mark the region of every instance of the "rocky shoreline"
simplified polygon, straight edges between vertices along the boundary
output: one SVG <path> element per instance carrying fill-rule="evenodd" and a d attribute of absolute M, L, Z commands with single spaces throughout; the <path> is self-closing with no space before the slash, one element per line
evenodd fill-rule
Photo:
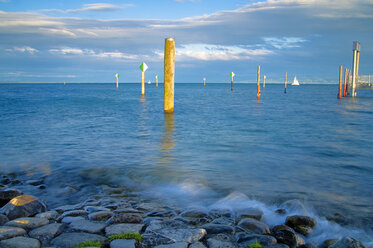
<path fill-rule="evenodd" d="M 14 185 L 22 184 L 22 181 L 3 175 L 0 184 L 0 248 L 49 248 L 103 247 L 118 248 L 127 247 L 146 248 L 150 247 L 165 248 L 257 248 L 265 247 L 272 248 L 364 248 L 363 243 L 351 237 L 345 237 L 341 239 L 326 239 L 321 243 L 306 242 L 307 236 L 311 234 L 318 224 L 316 219 L 305 215 L 288 215 L 285 209 L 277 209 L 274 214 L 286 216 L 286 220 L 282 225 L 270 226 L 263 221 L 264 213 L 259 209 L 248 207 L 234 210 L 228 209 L 207 209 L 200 207 L 195 207 L 182 209 L 142 200 L 129 194 L 125 197 L 117 192 L 115 188 L 106 187 L 108 193 L 87 199 L 80 203 L 72 205 L 65 205 L 50 209 L 45 202 L 36 195 L 26 195 Z M 45 187 L 40 180 L 26 182 L 38 188 Z"/>

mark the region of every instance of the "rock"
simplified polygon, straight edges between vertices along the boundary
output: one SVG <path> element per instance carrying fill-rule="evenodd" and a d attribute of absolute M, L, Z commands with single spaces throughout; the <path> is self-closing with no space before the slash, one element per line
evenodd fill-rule
<path fill-rule="evenodd" d="M 159 245 L 154 247 L 155 248 L 186 248 L 188 247 L 188 243 L 186 242 L 175 242 L 177 243 L 163 245 Z"/>
<path fill-rule="evenodd" d="M 324 241 L 321 246 L 323 248 L 327 248 L 332 245 L 339 241 L 339 239 L 328 239 Z"/>
<path fill-rule="evenodd" d="M 110 244 L 110 248 L 135 248 L 135 242 L 137 242 L 133 239 L 125 240 L 127 239 L 115 239 L 117 240 L 113 240 Z"/>
<path fill-rule="evenodd" d="M 85 206 L 84 209 L 85 211 L 89 212 L 89 214 L 100 211 L 111 211 L 111 209 L 103 207 L 97 206 Z"/>
<path fill-rule="evenodd" d="M 281 215 L 282 215 L 286 214 L 286 210 L 284 209 L 278 209 L 274 212 Z"/>
<path fill-rule="evenodd" d="M 8 203 L 13 198 L 23 194 L 20 190 L 11 188 L 4 187 L 6 188 L 0 188 L 0 207 L 1 207 Z"/>
<path fill-rule="evenodd" d="M 203 208 L 191 208 L 184 211 L 180 214 L 180 216 L 190 218 L 201 218 L 206 217 L 208 216 L 208 212 Z"/>
<path fill-rule="evenodd" d="M 292 232 L 296 232 L 290 227 L 285 225 L 276 225 L 278 226 L 274 226 L 272 229 L 272 232 L 275 233 L 279 230 L 287 230 Z"/>
<path fill-rule="evenodd" d="M 274 236 L 277 240 L 278 243 L 286 244 L 287 245 L 291 248 L 296 248 L 298 245 L 298 240 L 295 231 L 291 230 L 291 228 L 287 229 L 285 228 L 281 228 L 283 229 L 277 229 L 275 232 Z"/>
<path fill-rule="evenodd" d="M 242 219 L 238 224 L 238 228 L 239 227 L 245 231 L 253 232 L 259 234 L 270 234 L 270 231 L 268 225 L 263 222 L 257 221 L 259 220 L 248 218 L 244 218 L 246 219 Z"/>
<path fill-rule="evenodd" d="M 175 241 L 169 238 L 162 235 L 160 235 L 156 233 L 145 233 L 143 234 L 142 235 L 142 241 L 138 243 L 136 247 L 139 248 L 144 248 L 153 247 L 159 245 L 166 244 L 170 244 L 175 243 Z"/>
<path fill-rule="evenodd" d="M 316 219 L 312 218 L 313 217 L 305 216 L 295 215 L 293 216 L 288 216 L 286 219 L 286 225 L 290 226 L 291 227 L 297 232 L 302 233 L 300 234 L 306 235 L 312 233 L 312 228 L 316 226 Z"/>
<path fill-rule="evenodd" d="M 90 220 L 97 221 L 106 221 L 112 217 L 113 215 L 114 214 L 110 211 L 97 211 L 99 212 L 94 212 L 88 215 L 88 219 Z"/>
<path fill-rule="evenodd" d="M 215 218 L 224 217 L 231 218 L 233 216 L 233 212 L 229 209 L 212 209 L 209 211 L 209 215 Z"/>
<path fill-rule="evenodd" d="M 65 217 L 79 217 L 77 216 L 83 217 L 87 217 L 89 213 L 90 212 L 88 212 L 84 210 L 71 210 L 73 211 L 68 211 L 63 213 L 60 217 L 58 217 L 57 221 L 59 221 L 63 219 Z"/>
<path fill-rule="evenodd" d="M 223 217 L 225 216 L 218 218 L 213 220 L 211 223 L 212 224 L 219 224 L 233 226 L 235 225 L 235 221 L 234 219 L 229 217 Z"/>
<path fill-rule="evenodd" d="M 76 221 L 85 220 L 85 218 L 80 216 L 72 217 L 69 216 L 64 218 L 61 220 L 61 223 L 69 224 Z"/>
<path fill-rule="evenodd" d="M 271 245 L 270 245 L 263 247 L 266 248 L 289 248 L 289 246 L 284 244 L 280 244 L 279 243 Z"/>
<path fill-rule="evenodd" d="M 58 214 L 55 210 L 51 210 L 49 211 L 37 214 L 35 217 L 44 218 L 48 219 L 49 220 L 56 220 L 58 216 Z"/>
<path fill-rule="evenodd" d="M 304 214 L 308 214 L 308 212 L 303 203 L 302 204 L 299 200 L 293 199 L 294 200 L 289 200 L 281 204 L 280 207 L 281 209 L 285 209 L 289 211 L 290 212 L 298 212 Z"/>
<path fill-rule="evenodd" d="M 328 247 L 331 248 L 365 248 L 365 246 L 359 241 L 351 237 L 343 237 L 342 239 L 330 246 Z"/>
<path fill-rule="evenodd" d="M 11 220 L 22 217 L 26 217 L 34 215 L 43 212 L 45 212 L 47 208 L 46 204 L 41 201 L 35 197 L 30 195 L 23 195 L 15 197 L 11 200 L 4 206 L 0 209 L 0 214 L 4 214 L 5 215 Z"/>
<path fill-rule="evenodd" d="M 64 213 L 63 212 L 75 210 L 79 210 L 83 208 L 83 204 L 79 203 L 80 204 L 71 205 L 67 205 L 61 206 L 57 208 L 53 209 L 56 211 L 60 214 Z"/>
<path fill-rule="evenodd" d="M 140 233 L 141 229 L 142 231 L 143 225 L 141 224 L 113 224 L 115 225 L 107 226 L 105 229 L 106 236 L 109 236 L 117 234 L 121 234 L 129 232 Z"/>
<path fill-rule="evenodd" d="M 36 186 L 43 184 L 43 180 L 27 180 L 26 183 L 27 184 L 31 185 Z"/>
<path fill-rule="evenodd" d="M 2 226 L 9 221 L 9 220 L 5 215 L 1 214 L 0 215 L 0 226 Z"/>
<path fill-rule="evenodd" d="M 207 224 L 202 226 L 202 228 L 206 230 L 207 234 L 220 234 L 218 233 L 233 234 L 234 232 L 234 228 L 230 226 L 226 225 L 218 224 Z"/>
<path fill-rule="evenodd" d="M 196 242 L 192 243 L 189 247 L 190 248 L 206 248 L 206 246 L 201 242 Z"/>
<path fill-rule="evenodd" d="M 26 231 L 24 229 L 16 227 L 4 226 L 0 226 L 0 240 L 2 240 L 12 238 L 17 236 L 21 236 L 26 234 Z"/>
<path fill-rule="evenodd" d="M 237 243 L 240 243 L 246 246 L 256 242 L 256 241 L 262 245 L 263 246 L 275 245 L 277 242 L 277 241 L 274 237 L 267 235 L 261 235 L 250 233 L 239 233 L 237 234 L 236 235 L 236 239 Z"/>
<path fill-rule="evenodd" d="M 243 209 L 238 209 L 236 212 L 236 218 L 238 219 L 247 218 L 251 218 L 255 219 L 259 221 L 262 219 L 263 215 L 264 214 L 262 210 L 254 208 L 247 208 Z"/>
<path fill-rule="evenodd" d="M 296 234 L 296 238 L 298 247 L 305 245 L 308 246 L 308 245 L 306 245 L 305 241 L 300 235 Z M 312 247 L 313 246 L 309 245 L 310 246 Z"/>
<path fill-rule="evenodd" d="M 107 226 L 105 223 L 99 222 L 94 222 L 87 220 L 79 220 L 71 223 L 69 226 L 73 231 L 78 231 L 90 233 L 98 234 L 102 232 L 105 228 Z"/>
<path fill-rule="evenodd" d="M 46 189 L 46 185 L 42 184 L 43 185 L 38 185 L 37 188 L 41 190 Z"/>
<path fill-rule="evenodd" d="M 157 211 L 153 211 L 149 212 L 146 216 L 153 217 L 171 217 L 176 216 L 176 215 L 175 211 L 169 210 L 161 210 Z"/>
<path fill-rule="evenodd" d="M 208 248 L 233 248 L 237 247 L 235 243 L 233 242 L 231 237 L 227 235 L 223 234 L 219 234 L 207 239 Z"/>
<path fill-rule="evenodd" d="M 143 219 L 140 214 L 136 213 L 118 212 L 114 212 L 114 215 L 106 222 L 107 224 L 124 223 L 139 223 L 143 222 Z M 116 209 L 115 211 L 117 211 Z"/>
<path fill-rule="evenodd" d="M 32 230 L 32 231 L 29 232 L 29 236 L 33 238 L 37 239 L 42 242 L 43 245 L 45 245 L 49 243 L 50 241 L 51 240 L 63 232 L 65 228 L 65 225 L 63 224 L 56 223 L 52 223 Z"/>
<path fill-rule="evenodd" d="M 22 228 L 26 230 L 34 229 L 35 228 L 49 224 L 49 220 L 44 218 L 30 217 L 23 217 L 25 218 L 20 218 L 10 221 L 5 224 L 6 226 L 10 226 Z"/>
<path fill-rule="evenodd" d="M 64 233 L 55 238 L 51 241 L 51 246 L 54 246 L 60 248 L 72 248 L 77 245 L 83 242 L 90 241 L 100 241 L 101 244 L 106 244 L 107 242 L 107 238 L 96 234 L 82 233 L 78 232 L 80 233 Z"/>
<path fill-rule="evenodd" d="M 14 237 L 14 238 L 3 240 L 0 243 L 0 247 L 13 248 L 40 248 L 41 244 L 40 244 L 39 240 L 31 238 L 23 237 Z"/>

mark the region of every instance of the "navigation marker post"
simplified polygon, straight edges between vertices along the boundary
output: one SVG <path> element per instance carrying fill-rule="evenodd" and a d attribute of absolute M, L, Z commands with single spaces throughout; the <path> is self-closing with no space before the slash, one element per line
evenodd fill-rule
<path fill-rule="evenodd" d="M 344 77 L 344 84 L 343 93 L 343 97 L 346 97 L 347 93 L 347 82 L 348 70 L 349 69 L 345 68 Z"/>
<path fill-rule="evenodd" d="M 115 76 L 116 78 L 116 87 L 118 90 L 119 85 L 118 82 L 119 76 L 118 72 Z"/>
<path fill-rule="evenodd" d="M 260 66 L 259 64 L 257 71 L 257 99 L 261 98 L 260 97 Z"/>
<path fill-rule="evenodd" d="M 231 79 L 231 91 L 233 91 L 233 79 L 235 75 L 234 72 L 232 72 L 230 73 Z"/>
<path fill-rule="evenodd" d="M 156 87 L 158 87 L 158 75 L 155 76 L 156 80 Z"/>
<path fill-rule="evenodd" d="M 141 96 L 144 96 L 145 92 L 145 72 L 148 68 L 148 67 L 144 61 L 139 67 L 141 71 Z"/>
<path fill-rule="evenodd" d="M 285 72 L 285 89 L 284 93 L 286 94 L 287 86 L 287 72 Z"/>
<path fill-rule="evenodd" d="M 338 95 L 338 99 L 341 99 L 342 89 L 342 84 L 343 70 L 343 66 L 341 65 L 339 69 L 339 86 Z"/>
<path fill-rule="evenodd" d="M 166 38 L 165 40 L 164 61 L 164 112 L 167 113 L 173 113 L 174 111 L 174 85 L 175 63 L 175 40 L 172 38 Z"/>
<path fill-rule="evenodd" d="M 203 80 L 204 82 L 204 87 L 206 84 L 206 78 L 204 76 Z"/>
<path fill-rule="evenodd" d="M 265 88 L 265 85 L 266 75 L 263 75 L 263 88 Z"/>

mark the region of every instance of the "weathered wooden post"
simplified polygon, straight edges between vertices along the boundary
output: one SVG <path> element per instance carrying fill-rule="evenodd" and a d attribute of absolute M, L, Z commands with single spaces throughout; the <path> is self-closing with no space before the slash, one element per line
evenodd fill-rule
<path fill-rule="evenodd" d="M 257 99 L 261 98 L 260 97 L 260 66 L 259 64 L 257 71 Z"/>
<path fill-rule="evenodd" d="M 286 95 L 287 85 L 287 72 L 285 72 L 285 88 L 284 92 Z"/>
<path fill-rule="evenodd" d="M 204 76 L 203 80 L 204 82 L 204 87 L 206 84 L 206 78 Z"/>
<path fill-rule="evenodd" d="M 119 85 L 118 82 L 119 76 L 118 72 L 115 76 L 116 76 L 116 87 L 118 90 Z"/>
<path fill-rule="evenodd" d="M 339 69 L 339 86 L 338 95 L 338 99 L 341 99 L 342 85 L 343 70 L 343 66 L 341 65 Z"/>
<path fill-rule="evenodd" d="M 266 75 L 263 75 L 263 88 L 265 88 L 265 85 Z"/>
<path fill-rule="evenodd" d="M 167 38 L 165 41 L 164 62 L 164 112 L 167 113 L 173 113 L 174 109 L 174 84 L 175 62 L 175 40 L 172 38 Z"/>
<path fill-rule="evenodd" d="M 148 68 L 148 67 L 144 61 L 139 67 L 141 71 L 141 96 L 144 96 L 145 94 L 145 72 Z"/>
<path fill-rule="evenodd" d="M 231 79 L 231 91 L 233 91 L 233 79 L 235 75 L 234 72 L 232 72 L 230 73 Z"/>
<path fill-rule="evenodd" d="M 156 80 L 156 87 L 158 87 L 158 75 L 155 76 Z"/>
<path fill-rule="evenodd" d="M 343 97 L 346 97 L 347 95 L 347 82 L 348 70 L 349 69 L 345 68 L 344 77 L 344 84 L 343 93 Z"/>
<path fill-rule="evenodd" d="M 359 62 L 360 48 L 360 44 L 358 41 L 354 41 L 356 42 L 353 42 L 353 56 L 352 75 L 352 96 L 355 97 L 356 95 L 356 86 L 358 78 Z"/>

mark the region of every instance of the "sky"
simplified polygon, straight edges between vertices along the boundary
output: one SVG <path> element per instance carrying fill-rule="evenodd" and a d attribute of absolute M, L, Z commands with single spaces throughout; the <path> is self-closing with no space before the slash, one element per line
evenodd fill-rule
<path fill-rule="evenodd" d="M 284 75 L 287 70 L 290 81 L 295 75 L 301 83 L 337 83 L 340 65 L 350 69 L 352 64 L 352 43 L 357 40 L 361 43 L 360 64 L 359 74 L 373 74 L 373 0 L 260 0 L 256 1 L 244 0 L 167 0 L 118 1 L 44 0 L 0 0 L 0 82 L 114 82 L 116 72 L 120 75 L 120 82 L 138 82 L 140 78 L 139 64 L 145 62 L 149 68 L 144 75 L 146 80 L 155 81 L 155 75 L 159 75 L 160 83 L 163 79 L 163 54 L 165 37 L 175 37 L 176 49 L 175 82 L 202 82 L 205 76 L 208 82 L 224 83 L 230 81 L 229 73 L 233 71 L 236 75 L 234 81 L 242 83 L 256 83 L 257 65 L 261 65 L 261 73 L 266 75 L 266 82 L 280 83 L 284 81 Z"/>

